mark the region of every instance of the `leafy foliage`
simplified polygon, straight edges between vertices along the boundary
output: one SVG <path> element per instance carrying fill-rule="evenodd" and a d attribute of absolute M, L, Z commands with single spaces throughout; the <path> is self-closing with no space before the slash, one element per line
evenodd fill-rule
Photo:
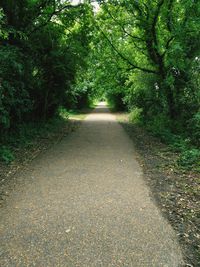
<path fill-rule="evenodd" d="M 189 151 L 193 149 L 193 145 L 200 146 L 199 123 L 200 91 L 199 92 L 200 78 L 199 72 L 200 62 L 200 36 L 199 32 L 200 22 L 200 2 L 187 0 L 182 1 L 166 0 L 153 1 L 145 0 L 141 1 L 117 0 L 112 1 L 101 1 L 101 8 L 95 18 L 94 22 L 96 29 L 92 41 L 90 54 L 92 58 L 91 64 L 89 65 L 88 72 L 94 74 L 90 76 L 90 82 L 101 94 L 106 96 L 111 105 L 121 110 L 121 104 L 131 112 L 130 116 L 132 121 L 136 121 L 158 136 L 164 141 L 175 147 L 184 146 L 184 150 L 192 157 Z"/>
<path fill-rule="evenodd" d="M 31 127 L 35 130 L 37 124 L 41 122 L 46 121 L 54 117 L 62 106 L 68 109 L 75 109 L 89 104 L 89 99 L 90 91 L 75 84 L 80 74 L 86 66 L 92 30 L 93 30 L 92 20 L 93 16 L 92 6 L 86 2 L 75 5 L 68 1 L 24 0 L 20 1 L 8 0 L 3 0 L 0 4 L 0 143 L 2 147 L 0 157 L 7 162 L 11 161 L 12 157 L 9 153 L 9 149 L 4 146 L 11 135 L 11 139 L 15 137 L 28 125 L 33 125 L 28 127 L 31 134 Z M 26 131 L 22 134 L 28 137 L 29 133 Z"/>
<path fill-rule="evenodd" d="M 187 150 L 182 153 L 180 158 L 178 162 L 181 166 L 189 168 L 193 167 L 193 166 L 198 164 L 200 167 L 200 150 L 196 149 L 190 149 L 192 150 Z"/>
<path fill-rule="evenodd" d="M 131 114 L 132 119 L 143 125 L 167 142 L 177 143 L 177 136 L 181 136 L 182 140 L 188 139 L 191 145 L 199 146 L 200 142 L 199 118 L 200 96 L 199 54 L 200 50 L 199 44 L 200 40 L 199 29 L 200 5 L 199 1 L 184 0 L 184 1 L 167 0 L 149 1 L 151 0 L 136 1 L 126 0 L 98 1 L 101 9 L 95 14 L 89 1 L 75 5 L 68 1 L 25 0 L 21 1 L 3 0 L 0 5 L 0 123 L 1 142 L 10 131 L 16 130 L 23 123 L 46 120 L 54 116 L 62 105 L 69 110 L 90 105 L 94 98 L 107 98 L 110 105 L 115 109 L 134 111 Z"/>
<path fill-rule="evenodd" d="M 8 164 L 9 163 L 13 161 L 15 157 L 14 157 L 13 153 L 9 147 L 5 146 L 1 146 L 0 149 L 0 160 L 2 160 Z"/>
<path fill-rule="evenodd" d="M 85 65 L 85 60 L 87 56 L 90 37 L 91 25 L 90 21 L 93 14 L 91 7 L 87 4 L 72 5 L 67 1 L 43 1 L 24 0 L 18 2 L 11 0 L 7 1 L 1 1 L 0 8 L 0 24 L 1 28 L 0 35 L 0 124 L 0 130 L 2 135 L 11 130 L 16 128 L 19 124 L 24 122 L 51 118 L 56 113 L 59 106 L 64 105 L 69 107 L 78 105 L 78 101 L 82 101 L 81 96 L 73 93 L 76 75 Z"/>

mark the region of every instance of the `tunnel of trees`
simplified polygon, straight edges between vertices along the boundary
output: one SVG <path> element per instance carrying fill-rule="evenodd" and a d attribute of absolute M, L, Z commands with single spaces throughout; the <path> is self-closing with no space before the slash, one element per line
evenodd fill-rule
<path fill-rule="evenodd" d="M 131 115 L 137 122 L 165 139 L 184 140 L 183 146 L 190 144 L 191 149 L 189 153 L 195 157 L 200 157 L 199 147 L 200 143 L 200 41 L 200 2 L 196 0 L 134 0 L 83 1 L 41 0 L 2 0 L 0 4 L 0 136 L 2 145 L 6 136 L 18 131 L 21 126 L 30 122 L 46 121 L 56 115 L 59 108 L 72 109 L 78 109 L 88 106 L 95 99 L 105 98 L 113 108 L 130 111 Z"/>

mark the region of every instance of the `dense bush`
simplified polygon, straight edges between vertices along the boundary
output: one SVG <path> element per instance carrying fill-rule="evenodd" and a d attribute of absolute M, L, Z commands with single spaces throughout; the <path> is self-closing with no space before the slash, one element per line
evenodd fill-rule
<path fill-rule="evenodd" d="M 81 108 L 90 104 L 92 97 L 91 88 L 86 89 L 79 84 L 75 85 L 80 74 L 85 69 L 89 50 L 89 46 L 91 38 L 93 13 L 91 5 L 86 3 L 74 4 L 70 4 L 70 1 L 50 1 L 42 0 L 38 1 L 28 0 L 17 1 L 11 0 L 2 0 L 0 4 L 0 158 L 7 162 L 11 161 L 13 158 L 10 146 L 15 145 L 16 140 L 24 140 L 29 137 L 29 133 L 33 133 L 39 124 L 43 125 L 57 114 L 62 106 L 68 109 L 74 109 Z"/>
<path fill-rule="evenodd" d="M 190 138 L 192 139 L 193 143 L 194 143 L 199 146 L 200 146 L 200 112 L 199 112 L 195 114 L 189 122 L 188 127 L 188 131 L 190 134 Z"/>
<path fill-rule="evenodd" d="M 182 165 L 180 166 L 185 167 L 190 169 L 195 166 L 193 165 L 198 165 L 200 168 L 200 150 L 196 149 L 189 149 L 191 150 L 187 150 L 182 152 L 180 157 L 178 161 L 179 165 Z"/>
<path fill-rule="evenodd" d="M 32 109 L 32 105 L 29 93 L 30 79 L 29 80 L 30 75 L 28 72 L 28 65 L 25 57 L 19 49 L 13 46 L 8 45 L 0 47 L 0 101 L 0 127 L 1 131 L 6 130 L 15 125 L 23 120 L 24 115 Z"/>
<path fill-rule="evenodd" d="M 3 138 L 3 134 L 18 127 L 21 123 L 30 121 L 45 120 L 54 116 L 59 106 L 63 105 L 69 108 L 75 108 L 85 105 L 86 100 L 85 91 L 79 90 L 80 94 L 75 93 L 74 85 L 77 72 L 81 70 L 85 65 L 90 37 L 91 25 L 90 20 L 93 14 L 90 5 L 86 4 L 80 4 L 74 7 L 68 3 L 62 3 L 59 1 L 39 1 L 25 0 L 18 2 L 10 0 L 8 1 L 2 1 L 0 5 L 0 24 L 1 28 L 0 33 L 0 129 L 1 139 Z"/>

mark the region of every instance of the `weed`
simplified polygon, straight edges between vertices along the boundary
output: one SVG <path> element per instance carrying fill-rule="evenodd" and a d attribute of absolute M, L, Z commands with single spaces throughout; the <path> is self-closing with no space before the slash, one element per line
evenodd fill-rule
<path fill-rule="evenodd" d="M 3 161 L 8 164 L 14 160 L 15 158 L 13 154 L 13 153 L 9 147 L 5 146 L 1 146 L 0 149 L 0 160 Z"/>
<path fill-rule="evenodd" d="M 142 110 L 141 108 L 135 108 L 130 112 L 129 117 L 129 121 L 132 123 L 137 124 L 141 124 L 141 120 Z"/>
<path fill-rule="evenodd" d="M 193 149 L 183 151 L 180 156 L 178 162 L 179 165 L 185 168 L 190 169 L 195 166 L 200 167 L 200 150 L 198 149 L 193 148 Z"/>

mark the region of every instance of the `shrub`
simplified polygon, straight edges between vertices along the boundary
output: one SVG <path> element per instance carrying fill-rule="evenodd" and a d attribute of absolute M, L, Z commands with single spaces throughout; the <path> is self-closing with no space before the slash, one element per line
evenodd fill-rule
<path fill-rule="evenodd" d="M 136 108 L 132 109 L 129 115 L 129 120 L 131 123 L 140 124 L 142 123 L 142 110 L 143 112 L 142 108 Z"/>
<path fill-rule="evenodd" d="M 1 148 L 0 146 L 0 160 L 6 162 L 7 164 L 13 161 L 15 158 L 11 150 L 6 146 L 2 146 Z"/>
<path fill-rule="evenodd" d="M 178 164 L 183 167 L 190 169 L 195 165 L 199 165 L 200 163 L 200 150 L 198 149 L 193 149 L 195 148 L 188 150 L 182 152 L 178 161 Z"/>
<path fill-rule="evenodd" d="M 147 121 L 146 124 L 147 129 L 153 133 L 156 136 L 160 138 L 161 138 L 161 140 L 168 143 L 172 142 L 173 135 L 172 134 L 170 130 L 170 121 L 168 117 L 166 115 L 162 114 L 157 114 L 159 115 L 153 116 L 151 120 Z"/>
<path fill-rule="evenodd" d="M 192 142 L 197 145 L 200 145 L 200 112 L 199 112 L 195 114 L 193 118 L 189 121 L 189 125 L 188 130 L 189 131 L 192 138 Z"/>
<path fill-rule="evenodd" d="M 11 46 L 7 46 L 5 47 L 0 47 L 0 67 L 1 65 L 0 72 L 0 127 L 2 132 L 11 128 L 16 127 L 16 124 L 22 121 L 27 113 L 31 110 L 31 106 L 32 107 L 29 95 L 28 90 L 27 91 L 29 85 L 28 81 L 29 77 L 27 73 L 27 68 L 26 64 L 24 57 L 20 51 L 20 50 Z"/>

